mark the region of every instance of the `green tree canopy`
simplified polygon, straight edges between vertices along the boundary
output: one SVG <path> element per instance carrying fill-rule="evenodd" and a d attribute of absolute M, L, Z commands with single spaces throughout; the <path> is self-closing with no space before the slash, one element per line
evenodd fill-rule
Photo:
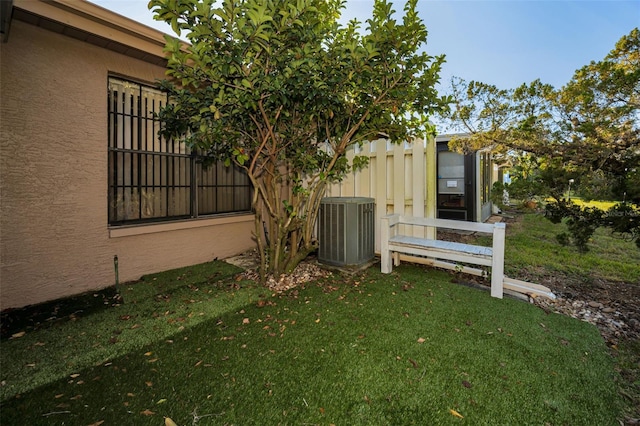
<path fill-rule="evenodd" d="M 500 89 L 495 86 L 473 81 L 469 82 L 453 78 L 452 91 L 456 106 L 448 117 L 458 128 L 462 128 L 469 133 L 469 137 L 456 142 L 457 149 L 473 149 L 490 146 L 513 161 L 523 154 L 537 162 L 538 178 L 544 181 L 545 195 L 560 196 L 564 193 L 569 179 L 575 179 L 576 188 L 594 197 L 640 201 L 640 33 L 637 28 L 620 39 L 613 50 L 601 61 L 591 63 L 576 71 L 570 81 L 558 90 L 537 80 L 514 89 Z"/>
<path fill-rule="evenodd" d="M 167 135 L 184 138 L 189 146 L 209 155 L 212 160 L 236 164 L 246 170 L 254 189 L 253 205 L 256 212 L 255 236 L 262 259 L 262 276 L 281 273 L 292 269 L 318 245 L 313 238 L 313 229 L 326 183 L 340 179 L 349 171 L 366 163 L 366 159 L 358 158 L 348 165 L 344 154 L 348 147 L 383 135 L 395 141 L 402 141 L 432 130 L 426 117 L 446 106 L 448 100 L 438 97 L 435 87 L 444 56 L 432 57 L 423 51 L 428 32 L 416 12 L 416 0 L 408 0 L 401 20 L 396 20 L 391 4 L 385 0 L 376 0 L 364 31 L 356 20 L 341 26 L 338 21 L 345 1 L 335 0 L 150 0 L 155 19 L 168 22 L 179 36 L 184 30 L 190 45 L 185 48 L 178 40 L 167 36 L 168 78 L 163 84 L 173 102 L 161 113 Z"/>
<path fill-rule="evenodd" d="M 448 116 L 454 125 L 468 132 L 468 136 L 452 142 L 453 149 L 470 150 L 490 146 L 505 160 L 511 163 L 515 179 L 510 188 L 522 194 L 556 198 L 556 202 L 547 206 L 549 217 L 557 222 L 566 217 L 575 242 L 584 250 L 586 243 L 598 226 L 609 226 L 613 231 L 633 237 L 640 248 L 640 211 L 624 203 L 640 204 L 640 31 L 636 28 L 617 42 L 613 50 L 601 61 L 594 61 L 576 71 L 570 81 L 558 90 L 537 80 L 514 89 L 500 89 L 495 86 L 473 81 L 469 82 L 453 78 L 452 91 L 456 106 Z M 579 208 L 563 199 L 570 181 L 574 192 L 588 199 L 603 199 L 623 201 L 608 213 Z"/>

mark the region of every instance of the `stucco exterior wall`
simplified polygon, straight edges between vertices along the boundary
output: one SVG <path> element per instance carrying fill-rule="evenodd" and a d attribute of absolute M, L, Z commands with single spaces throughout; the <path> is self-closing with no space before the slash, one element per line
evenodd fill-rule
<path fill-rule="evenodd" d="M 23 306 L 114 285 L 114 255 L 118 255 L 121 281 L 134 280 L 145 274 L 231 256 L 252 247 L 253 215 L 247 215 L 197 220 L 186 222 L 109 230 L 107 214 L 107 77 L 112 73 L 151 83 L 165 74 L 163 68 L 19 21 L 13 21 L 9 42 L 0 45 L 0 309 Z"/>

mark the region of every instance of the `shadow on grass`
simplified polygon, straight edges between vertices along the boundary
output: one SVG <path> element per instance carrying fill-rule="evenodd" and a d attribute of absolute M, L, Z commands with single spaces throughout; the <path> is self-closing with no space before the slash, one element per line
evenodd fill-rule
<path fill-rule="evenodd" d="M 206 315 L 198 324 L 186 326 L 188 313 L 200 312 L 201 307 L 174 314 L 155 308 L 162 321 L 144 327 L 170 323 L 173 334 L 155 337 L 151 342 L 34 387 L 30 391 L 3 401 L 0 413 L 2 424 L 161 424 L 165 415 L 179 424 L 374 424 L 378 425 L 433 424 L 616 424 L 620 408 L 611 360 L 596 327 L 513 300 L 492 298 L 485 292 L 451 284 L 449 274 L 410 265 L 402 265 L 386 276 L 373 268 L 353 277 L 338 276 L 259 301 L 259 290 L 235 305 L 225 298 L 226 309 Z M 185 286 L 159 307 L 177 310 L 176 300 L 185 301 L 195 290 Z M 122 311 L 140 317 L 139 311 Z"/>
<path fill-rule="evenodd" d="M 77 319 L 109 308 L 120 303 L 121 299 L 119 293 L 114 286 L 99 291 L 89 292 L 80 295 L 16 309 L 8 309 L 0 312 L 0 339 L 5 340 L 17 333 L 30 333 L 63 322 Z"/>
<path fill-rule="evenodd" d="M 94 292 L 2 313 L 2 372 L 0 394 L 2 400 L 18 393 L 26 392 L 36 387 L 75 373 L 79 370 L 127 353 L 148 344 L 168 337 L 258 299 L 264 290 L 252 282 L 237 282 L 233 278 L 241 269 L 220 261 L 216 261 L 146 276 L 136 282 L 122 284 L 118 290 L 114 287 Z"/>

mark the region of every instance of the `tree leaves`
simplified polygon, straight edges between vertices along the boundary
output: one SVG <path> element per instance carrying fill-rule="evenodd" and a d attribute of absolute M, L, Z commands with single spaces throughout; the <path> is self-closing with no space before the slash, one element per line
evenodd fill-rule
<path fill-rule="evenodd" d="M 426 41 L 426 28 L 417 15 L 415 1 L 408 1 L 402 23 L 395 21 L 390 2 L 376 0 L 372 19 L 368 21 L 368 33 L 362 33 L 356 21 L 341 27 L 338 19 L 344 4 L 341 0 L 292 0 L 269 2 L 258 0 L 209 4 L 209 10 L 195 0 L 151 0 L 155 19 L 171 24 L 175 32 L 186 28 L 191 45 L 187 50 L 173 39 L 167 39 L 168 81 L 163 84 L 173 101 L 160 112 L 165 137 L 184 137 L 187 144 L 227 166 L 235 164 L 247 173 L 255 194 L 253 206 L 256 210 L 256 237 L 262 256 L 261 278 L 268 273 L 277 276 L 292 269 L 317 246 L 312 231 L 326 184 L 366 165 L 366 159 L 359 157 L 351 165 L 344 157 L 350 145 L 377 138 L 381 131 L 397 142 L 432 129 L 425 116 L 446 106 L 447 100 L 438 96 L 434 89 L 443 57 L 434 58 L 420 51 Z M 289 194 L 281 194 L 282 186 L 291 184 Z M 263 222 L 270 238 L 264 237 Z"/>
<path fill-rule="evenodd" d="M 592 62 L 577 70 L 566 85 L 558 89 L 537 80 L 514 89 L 500 89 L 493 85 L 454 78 L 451 84 L 456 107 L 448 116 L 456 130 L 464 130 L 471 135 L 451 144 L 452 148 L 467 152 L 490 146 L 505 161 L 515 164 L 522 161 L 535 165 L 527 177 L 515 175 L 515 179 L 527 184 L 541 197 L 551 196 L 558 201 L 566 191 L 569 179 L 575 179 L 574 190 L 589 197 L 597 196 L 601 199 L 624 199 L 640 203 L 640 154 L 638 150 L 640 133 L 640 30 L 634 29 L 617 43 L 615 48 L 602 61 Z"/>

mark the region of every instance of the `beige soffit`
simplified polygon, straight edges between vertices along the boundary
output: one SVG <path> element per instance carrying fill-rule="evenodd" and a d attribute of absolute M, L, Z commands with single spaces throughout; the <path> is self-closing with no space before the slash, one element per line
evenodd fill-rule
<path fill-rule="evenodd" d="M 133 57 L 162 66 L 167 66 L 163 51 L 165 44 L 164 33 L 84 0 L 14 0 L 14 11 L 13 18 L 105 48 Z"/>

